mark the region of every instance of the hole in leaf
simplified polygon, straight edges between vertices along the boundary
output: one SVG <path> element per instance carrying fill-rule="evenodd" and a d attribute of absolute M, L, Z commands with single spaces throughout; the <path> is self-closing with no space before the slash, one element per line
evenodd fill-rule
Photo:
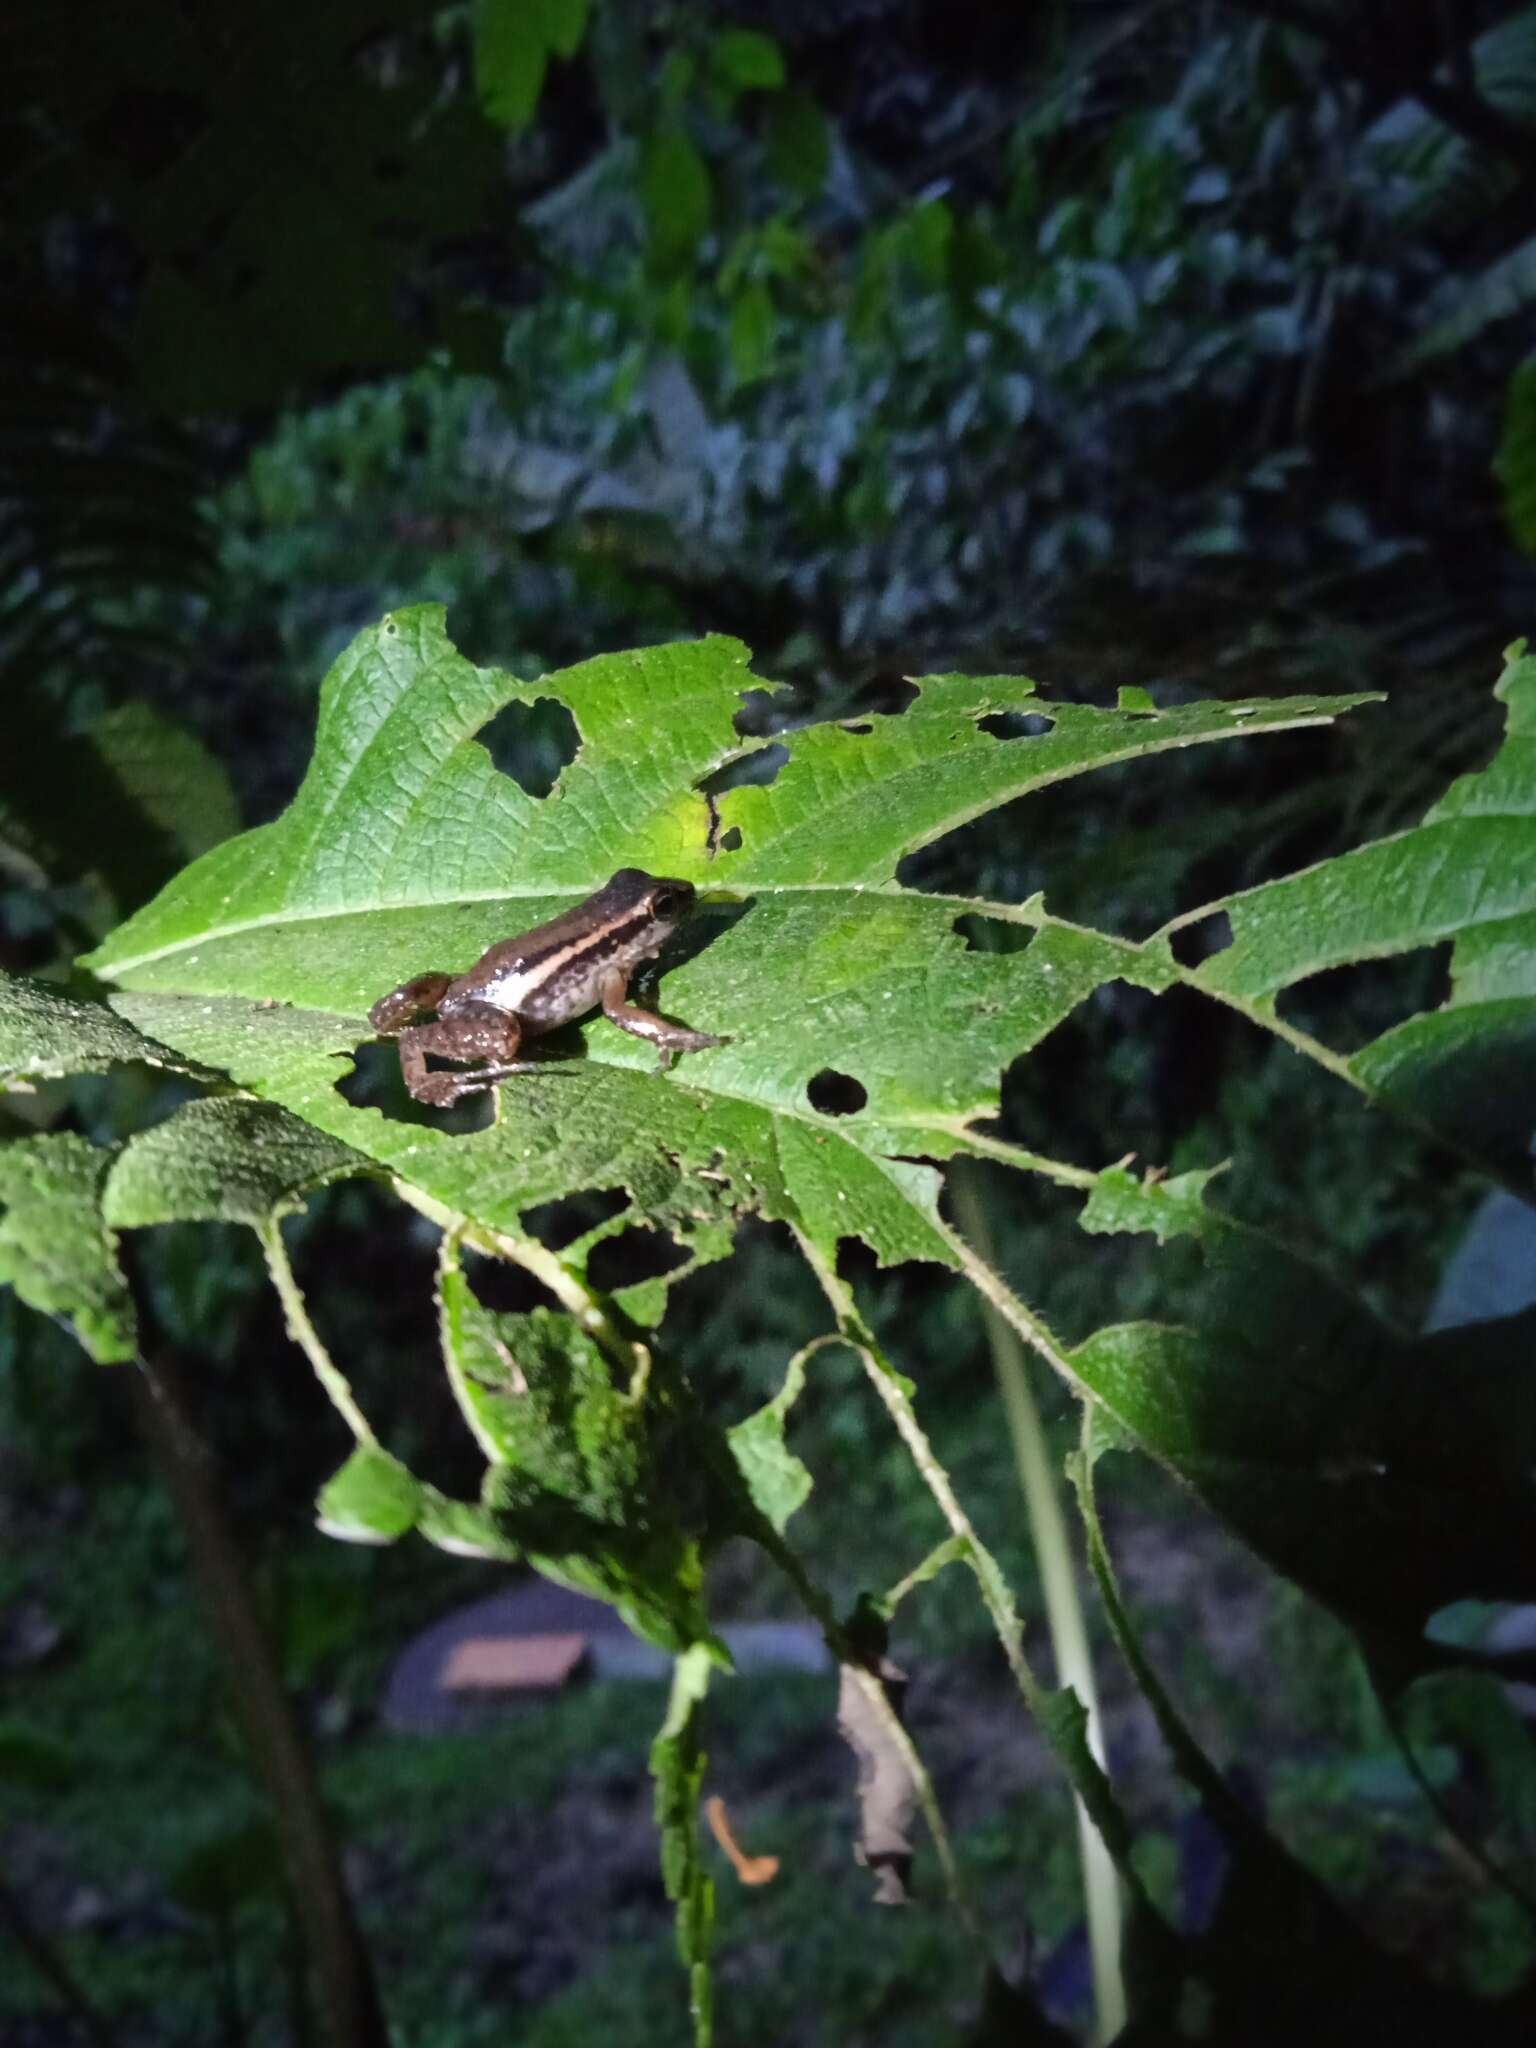
<path fill-rule="evenodd" d="M 730 826 L 721 836 L 718 842 L 718 850 L 728 852 L 733 852 L 740 849 L 743 842 L 743 835 L 739 826 Z"/>
<path fill-rule="evenodd" d="M 1346 964 L 1314 974 L 1278 993 L 1276 1005 L 1279 1016 L 1342 1053 L 1351 1053 L 1415 1015 L 1441 1007 L 1449 996 L 1451 945 L 1449 940 L 1388 958 Z"/>
<path fill-rule="evenodd" d="M 705 780 L 701 788 L 707 800 L 716 798 L 733 788 L 744 786 L 769 786 L 790 757 L 788 747 L 780 742 L 772 742 L 730 762 Z"/>
<path fill-rule="evenodd" d="M 482 1306 L 495 1313 L 522 1314 L 537 1308 L 559 1309 L 560 1305 L 553 1293 L 523 1268 L 509 1261 L 490 1258 L 466 1250 L 463 1254 L 465 1274 L 473 1293 Z"/>
<path fill-rule="evenodd" d="M 770 730 L 783 716 L 783 694 L 763 688 L 752 688 L 743 692 L 741 706 L 733 717 L 733 725 L 738 735 L 744 738 L 760 737 Z"/>
<path fill-rule="evenodd" d="M 531 797 L 547 797 L 565 767 L 576 757 L 580 742 L 575 719 L 567 707 L 557 699 L 541 697 L 530 703 L 513 700 L 502 707 L 477 736 L 499 771 L 508 775 Z"/>
<path fill-rule="evenodd" d="M 850 720 L 841 722 L 841 730 L 852 736 L 868 736 L 874 729 L 872 721 L 867 720 Z"/>
<path fill-rule="evenodd" d="M 538 1205 L 524 1212 L 521 1219 L 525 1228 L 552 1250 L 560 1250 L 589 1231 L 619 1215 L 630 1205 L 629 1191 L 622 1187 L 586 1191 Z"/>
<path fill-rule="evenodd" d="M 976 720 L 978 729 L 1000 740 L 1010 740 L 1040 736 L 1052 730 L 1055 720 L 1040 712 L 1010 711 L 986 715 Z"/>
<path fill-rule="evenodd" d="M 632 1227 L 600 1241 L 593 1248 L 587 1264 L 588 1277 L 593 1286 L 604 1292 L 613 1292 L 642 1281 L 661 1277 L 687 1263 L 692 1254 L 666 1233 L 653 1228 Z"/>
<path fill-rule="evenodd" d="M 968 951 L 1008 954 L 1021 952 L 1031 943 L 1035 935 L 1034 927 L 979 913 L 963 913 L 954 920 L 953 928 L 964 940 Z"/>
<path fill-rule="evenodd" d="M 838 1237 L 836 1253 L 836 1270 L 838 1277 L 851 1286 L 869 1288 L 878 1287 L 880 1283 L 878 1258 L 872 1249 L 857 1235 L 849 1234 Z"/>
<path fill-rule="evenodd" d="M 1226 911 L 1220 910 L 1175 931 L 1169 938 L 1170 949 L 1181 966 L 1198 967 L 1201 963 L 1226 949 L 1233 942 L 1230 919 Z"/>
<path fill-rule="evenodd" d="M 352 1056 L 354 1070 L 335 1081 L 336 1090 L 352 1107 L 378 1110 L 388 1121 L 431 1128 L 456 1135 L 467 1135 L 489 1127 L 494 1120 L 493 1091 L 480 1090 L 447 1110 L 438 1110 L 416 1100 L 406 1088 L 400 1074 L 398 1050 L 392 1041 L 361 1044 Z"/>
<path fill-rule="evenodd" d="M 889 716 L 898 716 L 908 710 L 920 694 L 919 686 L 907 677 L 898 673 L 892 672 L 873 678 L 861 694 L 866 701 L 865 708 L 871 712 Z"/>
<path fill-rule="evenodd" d="M 856 1078 L 829 1068 L 813 1076 L 807 1085 L 807 1096 L 812 1106 L 824 1114 L 834 1116 L 852 1115 L 863 1109 L 868 1101 L 868 1091 Z"/>

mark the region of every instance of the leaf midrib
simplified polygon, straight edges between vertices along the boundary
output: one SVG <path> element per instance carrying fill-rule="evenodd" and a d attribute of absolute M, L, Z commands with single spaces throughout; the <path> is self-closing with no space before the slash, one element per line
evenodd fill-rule
<path fill-rule="evenodd" d="M 585 890 L 516 887 L 463 891 L 440 897 L 424 896 L 408 901 L 358 903 L 331 910 L 276 912 L 211 928 L 192 939 L 180 940 L 125 959 L 99 961 L 95 972 L 120 984 L 121 975 L 252 930 L 276 926 L 295 928 L 310 923 L 340 923 L 349 918 L 383 913 L 406 914 L 428 908 L 448 909 L 480 902 L 544 899 L 558 901 L 568 894 L 573 904 L 582 902 L 608 879 L 605 875 Z M 1055 921 L 1029 910 L 1028 903 L 1018 905 L 913 889 L 892 879 L 884 882 L 816 882 L 741 884 L 740 896 L 743 903 L 754 897 L 827 893 L 915 900 L 954 907 L 957 914 L 972 913 L 1033 926 Z M 698 885 L 702 891 L 713 886 L 706 880 Z M 200 989 L 187 994 L 208 994 Z M 734 886 L 722 881 L 721 889 Z"/>

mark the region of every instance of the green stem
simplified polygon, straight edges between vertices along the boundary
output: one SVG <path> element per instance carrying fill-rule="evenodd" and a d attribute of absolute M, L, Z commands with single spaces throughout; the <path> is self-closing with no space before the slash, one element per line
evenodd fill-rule
<path fill-rule="evenodd" d="M 402 1178 L 392 1183 L 400 1199 L 472 1250 L 519 1265 L 546 1288 L 622 1372 L 631 1392 L 645 1385 L 650 1363 L 647 1347 L 623 1336 L 611 1321 L 600 1296 L 555 1253 L 535 1238 L 514 1234 L 477 1223 L 430 1196 Z"/>
<path fill-rule="evenodd" d="M 1197 1742 L 1146 1657 L 1124 1606 L 1098 1515 L 1094 1482 L 1094 1453 L 1091 1445 L 1092 1409 L 1084 1409 L 1082 1447 L 1070 1468 L 1084 1525 L 1088 1558 L 1114 1639 L 1148 1705 L 1177 1767 L 1211 1812 L 1236 1841 L 1273 1846 Z"/>
<path fill-rule="evenodd" d="M 1097 1170 L 1076 1167 L 976 1131 L 959 1119 L 951 1127 L 968 1153 L 1041 1176 L 1061 1186 L 1090 1191 L 1098 1179 Z"/>
<path fill-rule="evenodd" d="M 1063 1507 L 1019 1337 L 990 1300 L 983 1300 L 982 1310 L 996 1376 L 1003 1403 L 1038 1567 L 1059 1682 L 1075 1691 L 1087 1714 L 1087 1745 L 1102 1770 L 1107 1767 L 1102 1714 Z M 1115 1866 L 1080 1794 L 1074 1795 L 1096 2010 L 1096 2039 L 1111 2042 L 1126 2024 L 1128 2009 L 1120 1960 L 1123 1933 L 1120 1890 Z M 995 1254 L 977 1170 L 966 1161 L 956 1161 L 949 1180 L 959 1225 L 990 1268 Z"/>
<path fill-rule="evenodd" d="M 1012 1673 L 1028 1708 L 1038 1717 L 1044 1713 L 1045 1693 L 1022 1650 L 1022 1626 L 1005 1576 L 956 1497 L 948 1475 L 921 1426 L 899 1376 L 859 1314 L 851 1291 L 808 1238 L 797 1232 L 798 1241 L 837 1318 L 840 1333 L 863 1362 L 867 1374 L 954 1535 L 962 1540 Z"/>
<path fill-rule="evenodd" d="M 462 1238 L 459 1229 L 445 1229 L 440 1240 L 437 1270 L 437 1297 L 440 1331 L 440 1353 L 450 1389 L 464 1421 L 489 1465 L 501 1463 L 501 1449 L 485 1424 L 478 1405 L 470 1396 L 462 1364 L 463 1347 L 450 1323 L 447 1291 L 443 1283 L 448 1275 L 458 1271 L 458 1253 Z"/>
<path fill-rule="evenodd" d="M 275 1217 L 256 1228 L 271 1279 L 283 1306 L 287 1329 L 294 1342 L 303 1350 L 330 1401 L 348 1425 L 359 1445 L 377 1449 L 377 1438 L 356 1401 L 347 1378 L 331 1358 L 311 1320 L 283 1243 L 280 1221 Z"/>

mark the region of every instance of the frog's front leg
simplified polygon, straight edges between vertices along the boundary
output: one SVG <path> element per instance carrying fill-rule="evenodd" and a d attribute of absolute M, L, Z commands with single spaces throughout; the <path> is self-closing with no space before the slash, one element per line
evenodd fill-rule
<path fill-rule="evenodd" d="M 368 1013 L 372 1028 L 382 1035 L 395 1035 L 419 1015 L 435 1011 L 454 978 L 450 973 L 434 972 L 416 977 L 400 985 L 375 1003 Z"/>
<path fill-rule="evenodd" d="M 665 1071 L 679 1051 L 701 1050 L 727 1043 L 727 1039 L 668 1022 L 654 1013 L 627 1002 L 629 973 L 615 969 L 606 974 L 602 984 L 602 1007 L 607 1017 L 621 1029 L 655 1044 L 662 1049 L 657 1071 Z"/>
<path fill-rule="evenodd" d="M 510 1073 L 524 1071 L 527 1064 L 515 1061 L 522 1035 L 518 1016 L 487 1003 L 468 1003 L 446 1019 L 403 1029 L 398 1040 L 401 1074 L 410 1093 L 418 1100 L 435 1107 L 449 1107 L 468 1094 L 486 1089 Z M 431 1055 L 456 1061 L 495 1060 L 495 1066 L 468 1073 L 432 1072 L 426 1062 Z"/>

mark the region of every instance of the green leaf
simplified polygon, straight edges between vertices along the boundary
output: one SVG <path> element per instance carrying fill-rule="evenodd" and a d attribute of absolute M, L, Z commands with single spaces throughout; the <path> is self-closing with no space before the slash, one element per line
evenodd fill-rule
<path fill-rule="evenodd" d="M 1115 1422 L 1168 1465 L 1272 1563 L 1377 1638 L 1389 1631 L 1411 1651 L 1431 1613 L 1460 1598 L 1532 1598 L 1536 1585 L 1536 1384 L 1529 1369 L 1536 1313 L 1411 1339 L 1390 1330 L 1323 1269 L 1288 1247 L 1207 1207 L 1203 1198 L 1209 1173 L 1144 1184 L 1119 1167 L 1100 1174 L 1079 1221 L 1090 1231 L 1145 1231 L 1197 1239 L 1205 1262 L 1204 1283 L 1190 1290 L 1180 1324 L 1136 1323 L 1102 1328 L 1070 1354 L 1071 1368 Z"/>
<path fill-rule="evenodd" d="M 772 296 L 761 280 L 747 283 L 732 300 L 728 332 L 728 344 L 732 370 L 738 384 L 745 385 L 767 376 L 772 366 L 776 318 Z"/>
<path fill-rule="evenodd" d="M 1182 747 L 1324 721 L 1331 707 L 1315 700 L 1184 706 L 1144 716 L 1043 700 L 1021 679 L 930 678 L 907 713 L 787 733 L 788 759 L 771 785 L 734 788 L 711 805 L 698 785 L 758 744 L 739 738 L 733 720 L 752 679 L 738 645 L 718 639 L 602 657 L 532 684 L 470 665 L 448 644 L 437 607 L 392 614 L 339 658 L 323 689 L 315 758 L 283 818 L 215 848 L 97 950 L 91 966 L 125 990 L 114 1001 L 143 1030 L 285 1107 L 458 1214 L 516 1233 L 528 1208 L 585 1187 L 629 1189 L 628 1223 L 652 1220 L 698 1261 L 722 1256 L 743 1212 L 790 1222 L 825 1247 L 859 1234 L 884 1262 L 955 1259 L 937 1212 L 939 1174 L 925 1163 L 967 1145 L 971 1123 L 996 1115 L 1000 1074 L 1108 979 L 1165 987 L 1176 973 L 1165 954 L 1052 922 L 1040 906 L 978 906 L 897 886 L 901 858 L 999 803 L 1090 768 Z M 583 1057 L 502 1084 L 493 1126 L 468 1135 L 354 1106 L 338 1091 L 371 1001 L 411 974 L 467 968 L 490 944 L 571 906 L 627 863 L 688 878 L 717 900 L 698 911 L 685 955 L 663 969 L 660 1007 L 731 1042 L 655 1074 L 653 1051 L 599 1018 L 564 1037 Z M 582 747 L 548 798 L 534 799 L 496 770 L 475 737 L 506 701 L 567 703 Z M 1007 953 L 968 946 L 964 920 L 977 908 L 1024 927 L 1030 943 Z M 981 722 L 1013 708 L 1033 712 L 1050 728 L 1026 739 L 997 739 Z M 849 1115 L 816 1108 L 824 1075 L 846 1075 Z"/>
<path fill-rule="evenodd" d="M 675 1903 L 678 1950 L 688 1975 L 696 2048 L 707 2048 L 712 2038 L 712 1995 L 709 1961 L 715 1906 L 713 1884 L 705 1869 L 699 1843 L 699 1799 L 706 1762 L 700 1734 L 700 1711 L 710 1678 L 711 1660 L 703 1646 L 696 1646 L 676 1658 L 667 1714 L 651 1749 L 650 1766 L 656 1787 L 655 1812 L 660 1841 L 663 1878 L 667 1895 Z"/>
<path fill-rule="evenodd" d="M 710 1633 L 702 1602 L 701 1548 L 710 1501 L 687 1419 L 666 1388 L 653 1383 L 641 1398 L 615 1385 L 609 1361 L 595 1340 L 569 1316 L 544 1311 L 503 1316 L 482 1308 L 458 1265 L 449 1262 L 439 1278 L 442 1340 L 451 1382 L 470 1427 L 490 1461 L 482 1497 L 497 1530 L 546 1575 L 610 1602 L 635 1632 L 676 1653 L 702 1641 L 725 1659 Z"/>
<path fill-rule="evenodd" d="M 1074 1784 L 1116 1865 L 1123 1869 L 1129 1867 L 1133 1843 L 1127 1819 L 1090 1744 L 1087 1711 L 1076 1692 L 1067 1686 L 1046 1695 L 1041 1716 L 1042 1731 L 1054 1751 L 1064 1760 Z"/>
<path fill-rule="evenodd" d="M 579 51 L 587 28 L 588 0 L 476 0 L 474 50 L 476 86 L 482 107 L 491 120 L 516 134 L 526 127 L 536 113 L 550 56 L 569 59 Z"/>
<path fill-rule="evenodd" d="M 426 1502 L 427 1490 L 398 1459 L 374 1446 L 359 1446 L 321 1491 L 317 1503 L 317 1524 L 324 1533 L 341 1540 L 372 1544 L 390 1544 L 416 1526 Z"/>
<path fill-rule="evenodd" d="M 106 1070 L 115 1065 L 143 1062 L 186 1073 L 198 1071 L 182 1057 L 146 1038 L 105 1005 L 64 994 L 52 985 L 0 973 L 0 1093 L 9 1085 Z"/>
<path fill-rule="evenodd" d="M 782 56 L 776 41 L 759 31 L 734 28 L 719 32 L 713 39 L 710 48 L 710 61 L 718 76 L 726 83 L 739 89 L 776 89 L 784 84 L 785 74 Z"/>
<path fill-rule="evenodd" d="M 585 38 L 589 13 L 589 0 L 542 0 L 546 33 L 550 50 L 558 57 L 568 61 L 578 53 Z"/>
<path fill-rule="evenodd" d="M 922 276 L 935 287 L 942 287 L 948 282 L 950 249 L 954 234 L 955 220 L 951 209 L 943 199 L 933 199 L 914 206 L 908 218 L 908 249 L 914 263 Z"/>
<path fill-rule="evenodd" d="M 679 122 L 653 131 L 643 146 L 640 169 L 640 195 L 648 231 L 651 258 L 657 270 L 664 274 L 681 268 L 689 262 L 711 219 L 712 189 L 708 168 L 688 133 Z"/>
<path fill-rule="evenodd" d="M 480 1505 L 451 1499 L 415 1477 L 403 1462 L 373 1443 L 360 1444 L 321 1491 L 316 1503 L 316 1527 L 334 1539 L 374 1545 L 390 1544 L 414 1530 L 436 1546 L 453 1555 L 509 1563 L 519 1561 L 521 1552 Z"/>
<path fill-rule="evenodd" d="M 793 191 L 808 197 L 818 194 L 825 183 L 831 156 L 830 132 L 827 118 L 812 95 L 796 87 L 777 94 L 768 111 L 764 132 L 768 160 L 778 178 Z"/>
<path fill-rule="evenodd" d="M 131 1299 L 117 1262 L 115 1238 L 103 1219 L 100 1197 L 117 1148 L 98 1148 L 73 1134 L 51 1134 L 0 1144 L 0 1284 L 9 1284 L 33 1309 L 65 1319 L 89 1355 L 98 1363 L 124 1362 L 136 1354 L 136 1331 Z"/>
<path fill-rule="evenodd" d="M 110 1225 L 119 1229 L 180 1221 L 230 1221 L 259 1227 L 302 1207 L 309 1193 L 334 1179 L 370 1170 L 370 1163 L 273 1103 L 227 1098 L 189 1102 L 160 1124 L 131 1138 L 122 1149 L 104 1189 L 104 1211 Z"/>
<path fill-rule="evenodd" d="M 209 849 L 239 828 L 239 810 L 225 769 L 194 736 L 145 705 L 135 701 L 107 713 L 88 730 L 87 739 L 151 829 L 161 832 L 184 861 Z"/>
<path fill-rule="evenodd" d="M 52 880 L 92 875 L 109 891 L 118 914 L 141 903 L 180 866 L 238 828 L 238 811 L 225 771 L 198 741 L 142 704 L 129 704 L 106 714 L 83 734 L 67 735 L 26 695 L 12 705 L 4 759 L 0 764 L 0 828 L 24 846 Z"/>
<path fill-rule="evenodd" d="M 803 1389 L 808 1353 L 803 1351 L 791 1360 L 782 1388 L 765 1405 L 726 1432 L 728 1444 L 753 1502 L 779 1534 L 813 1490 L 812 1475 L 801 1459 L 788 1448 L 784 1435 L 789 1411 Z"/>
<path fill-rule="evenodd" d="M 1536 1119 L 1536 660 L 1513 648 L 1496 692 L 1507 708 L 1506 738 L 1487 769 L 1456 781 L 1419 826 L 1224 901 L 1233 936 L 1230 945 L 1184 976 L 1194 985 L 1235 1000 L 1261 1023 L 1273 1020 L 1278 993 L 1320 970 L 1452 940 L 1451 996 L 1443 1006 L 1392 1028 L 1350 1057 L 1347 1069 L 1365 1090 L 1516 1176 L 1529 1176 L 1528 1138 Z"/>
<path fill-rule="evenodd" d="M 1536 354 L 1519 364 L 1511 378 L 1506 399 L 1503 428 L 1494 468 L 1502 485 L 1506 517 L 1516 544 L 1529 554 L 1536 554 Z"/>

